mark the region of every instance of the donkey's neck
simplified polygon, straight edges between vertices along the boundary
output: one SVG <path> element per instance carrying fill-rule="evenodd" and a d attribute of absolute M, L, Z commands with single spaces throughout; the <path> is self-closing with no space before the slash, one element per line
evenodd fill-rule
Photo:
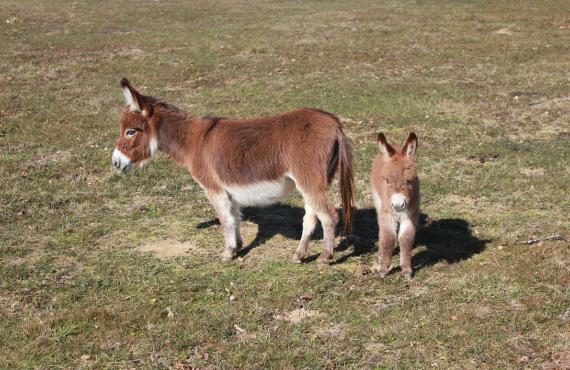
<path fill-rule="evenodd" d="M 192 123 L 193 117 L 187 113 L 170 107 L 166 107 L 158 110 L 157 115 L 158 119 L 156 127 L 156 133 L 158 146 L 159 150 L 163 152 L 180 165 L 184 165 L 187 160 L 187 154 L 186 152 L 190 142 L 192 131 Z"/>

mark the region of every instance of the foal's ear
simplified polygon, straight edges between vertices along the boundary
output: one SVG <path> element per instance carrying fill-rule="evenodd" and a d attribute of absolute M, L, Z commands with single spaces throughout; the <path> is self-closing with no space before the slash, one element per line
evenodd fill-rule
<path fill-rule="evenodd" d="M 402 155 L 410 156 L 410 157 L 415 155 L 418 144 L 418 140 L 416 134 L 413 132 L 411 132 L 408 137 L 404 146 L 402 149 Z"/>
<path fill-rule="evenodd" d="M 128 105 L 131 112 L 141 112 L 147 118 L 151 116 L 153 112 L 152 106 L 145 103 L 143 96 L 133 87 L 127 79 L 123 77 L 120 82 L 123 92 L 124 97 L 127 105 Z"/>
<path fill-rule="evenodd" d="M 395 151 L 393 147 L 389 144 L 388 143 L 384 134 L 383 133 L 379 133 L 377 139 L 377 143 L 382 154 L 390 157 L 394 155 Z"/>

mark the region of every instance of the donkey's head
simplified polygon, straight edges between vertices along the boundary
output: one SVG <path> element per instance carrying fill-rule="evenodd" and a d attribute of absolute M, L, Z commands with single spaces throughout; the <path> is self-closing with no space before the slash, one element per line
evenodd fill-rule
<path fill-rule="evenodd" d="M 127 105 L 121 112 L 120 119 L 120 132 L 112 158 L 112 162 L 114 167 L 123 173 L 131 170 L 134 165 L 144 166 L 150 158 L 158 149 L 155 126 L 152 121 L 153 115 L 153 107 L 152 103 L 153 99 L 142 95 L 132 87 L 127 79 L 123 78 L 120 82 Z"/>
<path fill-rule="evenodd" d="M 403 210 L 410 202 L 414 194 L 418 187 L 418 181 L 415 163 L 415 155 L 418 144 L 417 136 L 412 131 L 409 135 L 403 147 L 393 146 L 388 143 L 383 133 L 378 134 L 377 142 L 384 161 L 380 174 L 384 187 L 387 191 L 393 209 L 397 211 Z"/>

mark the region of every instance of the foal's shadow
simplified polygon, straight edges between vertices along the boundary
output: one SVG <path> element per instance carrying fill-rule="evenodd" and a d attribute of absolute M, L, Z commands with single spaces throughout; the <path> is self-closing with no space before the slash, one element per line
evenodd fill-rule
<path fill-rule="evenodd" d="M 436 220 L 432 220 L 426 214 L 421 214 L 422 228 L 418 230 L 416 238 L 416 245 L 425 245 L 426 248 L 413 256 L 412 263 L 414 270 L 420 270 L 421 268 L 431 266 L 439 262 L 444 261 L 450 264 L 458 263 L 482 252 L 491 239 L 480 239 L 471 232 L 470 224 L 464 219 L 455 218 Z"/>
<path fill-rule="evenodd" d="M 425 246 L 425 248 L 412 256 L 412 266 L 414 271 L 445 261 L 450 264 L 456 263 L 468 259 L 474 255 L 482 252 L 490 240 L 486 239 L 480 239 L 472 233 L 470 225 L 465 219 L 453 218 L 435 220 L 431 219 L 427 214 L 421 212 L 414 247 Z M 335 263 L 341 263 L 353 256 L 376 253 L 378 249 L 378 229 L 376 212 L 374 208 L 356 210 L 354 218 L 352 240 L 353 252 L 338 259 Z M 400 252 L 395 248 L 394 255 Z"/>
<path fill-rule="evenodd" d="M 433 220 L 427 215 L 422 213 L 420 217 L 419 227 L 416 236 L 416 246 L 426 246 L 423 250 L 413 255 L 412 266 L 415 271 L 442 261 L 449 263 L 457 263 L 483 251 L 490 240 L 480 239 L 472 234 L 469 223 L 462 219 L 456 218 Z M 238 255 L 243 257 L 253 249 L 263 244 L 276 235 L 282 235 L 289 239 L 300 240 L 302 232 L 302 221 L 305 209 L 285 204 L 276 204 L 267 207 L 259 208 L 247 207 L 242 209 L 243 220 L 252 222 L 258 225 L 258 231 L 254 240 L 239 251 Z M 343 251 L 352 247 L 352 252 L 344 255 L 335 261 L 334 264 L 342 263 L 352 257 L 377 253 L 378 247 L 378 228 L 375 209 L 356 209 L 353 216 L 353 230 L 350 243 L 343 242 L 334 250 Z M 216 218 L 202 223 L 196 226 L 201 229 L 220 224 Z M 323 238 L 322 228 L 318 225 L 311 239 L 318 240 Z M 305 260 L 309 262 L 316 259 L 319 255 L 312 255 Z M 342 220 L 337 230 L 339 233 L 342 224 Z"/>

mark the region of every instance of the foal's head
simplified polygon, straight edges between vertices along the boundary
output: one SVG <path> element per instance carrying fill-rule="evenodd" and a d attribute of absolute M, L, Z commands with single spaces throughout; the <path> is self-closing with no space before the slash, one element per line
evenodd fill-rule
<path fill-rule="evenodd" d="M 112 158 L 112 162 L 114 167 L 123 173 L 131 170 L 134 165 L 140 165 L 142 168 L 150 158 L 158 149 L 158 145 L 154 128 L 152 121 L 153 113 L 152 98 L 144 96 L 132 87 L 127 79 L 123 78 L 120 83 L 122 87 L 127 106 L 121 111 L 120 120 L 120 132 Z"/>
<path fill-rule="evenodd" d="M 415 155 L 418 143 L 416 135 L 412 131 L 409 135 L 403 147 L 393 146 L 388 143 L 383 133 L 378 134 L 377 142 L 384 161 L 380 171 L 380 175 L 383 187 L 385 188 L 393 209 L 397 211 L 402 211 L 409 204 L 418 188 L 418 181 L 415 163 Z"/>

